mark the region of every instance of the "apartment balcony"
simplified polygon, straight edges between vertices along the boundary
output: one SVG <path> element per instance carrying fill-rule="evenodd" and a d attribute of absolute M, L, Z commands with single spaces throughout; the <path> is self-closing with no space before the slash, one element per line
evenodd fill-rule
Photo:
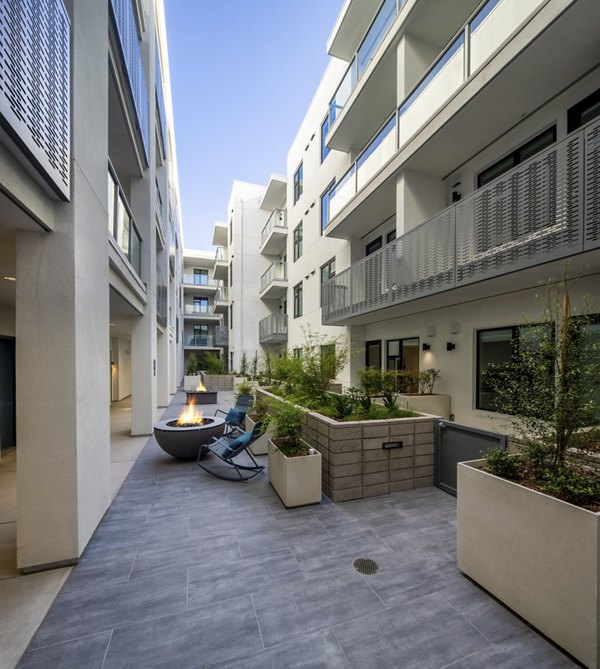
<path fill-rule="evenodd" d="M 348 238 L 364 234 L 364 220 L 383 220 L 395 212 L 396 200 L 395 178 L 400 170 L 411 170 L 442 178 L 517 124 L 527 112 L 540 108 L 597 64 L 596 5 L 586 0 L 574 2 L 562 13 L 551 3 L 535 0 L 530 3 L 519 3 L 508 0 L 486 0 L 445 47 L 403 101 L 374 134 L 337 187 L 330 201 L 330 222 L 325 231 L 326 236 Z M 555 46 L 566 35 L 574 51 L 567 60 Z"/>
<path fill-rule="evenodd" d="M 215 256 L 215 260 L 213 270 L 213 279 L 217 281 L 227 281 L 228 279 L 229 264 L 228 264 L 225 253 L 224 248 L 219 246 L 216 251 Z"/>
<path fill-rule="evenodd" d="M 197 350 L 215 350 L 220 348 L 220 345 L 216 344 L 212 335 L 202 336 L 192 336 L 194 335 L 184 337 L 184 349 Z"/>
<path fill-rule="evenodd" d="M 213 229 L 213 233 L 212 244 L 218 247 L 227 247 L 228 243 L 229 233 L 227 224 L 218 222 L 215 222 Z"/>
<path fill-rule="evenodd" d="M 229 329 L 224 326 L 216 326 L 214 333 L 214 342 L 216 346 L 221 347 L 225 347 L 229 345 Z"/>
<path fill-rule="evenodd" d="M 287 242 L 287 214 L 286 210 L 275 208 L 261 232 L 260 245 L 260 253 L 266 255 L 277 255 L 281 253 L 285 247 Z"/>
<path fill-rule="evenodd" d="M 330 325 L 352 322 L 372 322 L 378 319 L 375 312 L 428 296 L 464 287 L 498 277 L 508 277 L 522 287 L 522 271 L 582 253 L 600 249 L 600 120 L 596 120 L 488 184 L 334 277 L 323 287 L 322 302 L 323 323 Z M 580 260 L 587 263 L 593 254 L 587 253 Z M 591 260 L 598 264 L 597 253 Z"/>
<path fill-rule="evenodd" d="M 398 83 L 408 78 L 411 83 L 432 50 L 442 49 L 482 0 L 454 0 L 450 3 L 444 2 L 416 2 L 412 0 L 383 0 L 371 14 L 372 20 L 350 63 L 347 71 L 330 102 L 329 127 L 327 142 L 329 147 L 344 151 L 354 151 L 364 145 L 376 129 L 398 104 Z M 397 47 L 405 35 L 410 45 L 406 47 L 406 53 L 399 56 Z M 398 74 L 399 62 L 406 72 Z M 427 48 L 423 44 L 424 39 L 427 43 Z"/>
<path fill-rule="evenodd" d="M 272 314 L 259 321 L 259 341 L 261 344 L 282 343 L 286 343 L 288 338 L 288 316 L 284 314 Z"/>
<path fill-rule="evenodd" d="M 215 313 L 212 306 L 202 306 L 190 304 L 186 304 L 184 307 L 184 315 L 186 320 L 191 320 L 199 322 L 208 322 L 213 323 L 222 321 L 222 315 Z"/>
<path fill-rule="evenodd" d="M 220 282 L 211 278 L 207 275 L 189 274 L 183 274 L 183 283 L 185 291 L 192 294 L 205 295 L 214 295 L 220 286 Z"/>
<path fill-rule="evenodd" d="M 218 313 L 221 314 L 226 313 L 229 307 L 228 292 L 227 288 L 223 286 L 220 286 L 214 296 L 213 311 L 216 315 Z"/>
<path fill-rule="evenodd" d="M 127 260 L 131 269 L 133 269 L 138 278 L 141 278 L 141 264 L 142 240 L 129 205 L 115 171 L 109 160 L 108 169 L 108 206 L 109 210 L 108 219 L 108 233 L 116 243 L 116 247 Z"/>
<path fill-rule="evenodd" d="M 278 261 L 271 264 L 265 273 L 261 276 L 260 289 L 260 298 L 267 300 L 281 298 L 287 291 L 287 263 Z"/>

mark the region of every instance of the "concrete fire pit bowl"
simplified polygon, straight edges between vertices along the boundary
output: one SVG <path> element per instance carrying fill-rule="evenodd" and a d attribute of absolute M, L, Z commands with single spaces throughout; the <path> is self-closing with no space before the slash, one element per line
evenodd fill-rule
<path fill-rule="evenodd" d="M 177 418 L 163 419 L 154 425 L 154 435 L 160 447 L 168 454 L 178 459 L 185 460 L 193 460 L 197 458 L 200 450 L 201 452 L 200 458 L 204 456 L 208 451 L 205 447 L 212 437 L 221 437 L 224 431 L 224 419 L 216 417 L 203 417 L 202 424 L 181 426 L 177 426 Z"/>
<path fill-rule="evenodd" d="M 205 405 L 210 404 L 217 404 L 217 391 L 186 391 L 186 400 L 187 404 Z"/>

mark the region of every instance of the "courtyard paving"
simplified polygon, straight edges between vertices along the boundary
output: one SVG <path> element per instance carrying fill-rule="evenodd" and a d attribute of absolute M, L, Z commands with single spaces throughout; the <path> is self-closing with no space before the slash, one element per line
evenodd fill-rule
<path fill-rule="evenodd" d="M 151 437 L 20 662 L 20 669 L 200 668 L 204 667 L 269 668 L 470 668 L 491 667 L 555 669 L 579 666 L 458 572 L 455 562 L 456 499 L 433 487 L 335 505 L 325 498 L 321 504 L 287 511 L 269 485 L 266 473 L 245 484 L 212 479 L 192 463 L 178 462 L 162 452 Z M 377 575 L 363 576 L 351 567 L 356 557 L 370 557 L 380 565 Z M 185 396 L 178 393 L 165 415 L 177 416 Z M 231 405 L 232 393 L 220 393 L 221 405 Z M 207 416 L 217 407 L 207 407 Z"/>

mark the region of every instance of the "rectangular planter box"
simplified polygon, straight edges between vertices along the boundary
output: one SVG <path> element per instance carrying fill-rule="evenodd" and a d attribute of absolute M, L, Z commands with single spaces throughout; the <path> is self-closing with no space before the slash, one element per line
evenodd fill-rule
<path fill-rule="evenodd" d="M 256 456 L 269 454 L 269 441 L 272 435 L 272 427 L 268 426 L 266 431 L 256 440 L 253 443 L 250 448 L 252 454 Z M 246 431 L 253 430 L 255 423 L 249 416 L 245 416 L 245 427 Z"/>
<path fill-rule="evenodd" d="M 319 451 L 312 455 L 289 458 L 282 454 L 271 441 L 269 441 L 268 464 L 269 481 L 286 507 L 295 507 L 317 503 L 321 502 L 321 479 L 322 457 Z"/>
<path fill-rule="evenodd" d="M 187 405 L 192 401 L 197 405 L 217 404 L 217 392 L 211 390 L 206 392 L 186 391 Z"/>
<path fill-rule="evenodd" d="M 191 392 L 196 391 L 197 387 L 198 387 L 199 383 L 203 383 L 203 377 L 200 375 L 184 375 L 184 386 L 183 388 L 185 392 Z"/>
<path fill-rule="evenodd" d="M 322 492 L 335 502 L 388 494 L 420 487 L 433 486 L 434 464 L 434 439 L 435 417 L 427 415 L 417 417 L 345 422 L 339 422 L 315 412 L 306 410 L 302 432 L 303 440 L 322 454 Z M 282 399 L 264 390 L 259 388 L 256 395 L 267 398 Z"/>
<path fill-rule="evenodd" d="M 458 464 L 458 545 L 457 560 L 459 569 L 539 630 L 588 667 L 599 668 L 599 567 L 600 513 L 594 513 L 482 471 L 483 460 Z"/>
<path fill-rule="evenodd" d="M 397 398 L 399 407 L 405 407 L 412 411 L 424 413 L 441 417 L 447 420 L 450 416 L 451 410 L 451 399 L 449 395 L 440 394 L 422 395 L 401 395 Z"/>

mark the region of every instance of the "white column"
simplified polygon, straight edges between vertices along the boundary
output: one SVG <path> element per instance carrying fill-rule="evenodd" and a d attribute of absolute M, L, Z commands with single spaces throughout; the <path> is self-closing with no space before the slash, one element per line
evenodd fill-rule
<path fill-rule="evenodd" d="M 77 560 L 110 502 L 110 456 L 109 411 L 110 391 L 108 270 L 107 255 L 107 105 L 97 103 L 106 100 L 108 4 L 89 0 L 69 1 L 72 24 L 72 186 L 70 203 L 55 205 L 55 230 L 51 233 L 18 233 L 16 245 L 17 426 L 18 507 L 17 512 L 17 567 L 27 571 Z"/>

